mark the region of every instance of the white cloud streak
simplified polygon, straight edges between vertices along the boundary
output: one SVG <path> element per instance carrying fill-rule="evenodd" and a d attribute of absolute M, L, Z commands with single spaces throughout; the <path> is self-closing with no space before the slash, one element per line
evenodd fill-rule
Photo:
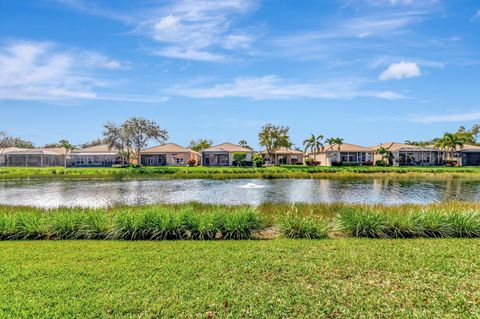
<path fill-rule="evenodd" d="M 350 99 L 358 97 L 372 97 L 391 100 L 406 98 L 402 95 L 392 91 L 373 91 L 360 89 L 358 84 L 350 82 L 337 82 L 331 81 L 327 84 L 311 83 L 298 83 L 298 81 L 284 80 L 276 76 L 269 75 L 260 77 L 244 77 L 236 78 L 233 82 L 217 84 L 209 87 L 174 87 L 168 90 L 170 94 L 195 98 L 226 98 L 230 97 L 239 98 L 246 98 L 256 100 L 278 100 L 308 98 L 325 99 Z"/>
<path fill-rule="evenodd" d="M 416 63 L 402 61 L 402 62 L 391 64 L 385 71 L 380 74 L 379 79 L 383 81 L 392 80 L 398 80 L 402 79 L 407 78 L 417 77 L 421 75 L 420 69 Z"/>
<path fill-rule="evenodd" d="M 174 59 L 214 62 L 221 62 L 227 60 L 227 55 L 236 53 L 237 50 L 247 50 L 256 38 L 251 30 L 236 28 L 236 21 L 241 15 L 251 12 L 257 8 L 259 0 L 170 0 L 147 3 L 147 7 L 140 8 L 140 5 L 126 15 L 82 0 L 56 0 L 74 9 L 85 13 L 123 21 L 127 24 L 134 27 L 134 32 L 151 38 L 162 47 L 148 50 L 154 54 Z"/>
<path fill-rule="evenodd" d="M 480 111 L 476 111 L 472 112 L 464 112 L 451 114 L 431 115 L 412 115 L 410 119 L 413 122 L 417 122 L 426 124 L 446 122 L 460 122 L 473 121 L 480 120 Z"/>
<path fill-rule="evenodd" d="M 16 41 L 0 47 L 0 100 L 24 100 L 47 101 L 59 101 L 85 99 L 128 101 L 142 101 L 153 100 L 153 97 L 98 94 L 97 89 L 109 87 L 111 83 L 97 76 L 97 72 L 101 70 L 116 70 L 123 67 L 121 62 L 109 58 L 97 52 L 60 49 L 58 45 L 48 42 Z"/>

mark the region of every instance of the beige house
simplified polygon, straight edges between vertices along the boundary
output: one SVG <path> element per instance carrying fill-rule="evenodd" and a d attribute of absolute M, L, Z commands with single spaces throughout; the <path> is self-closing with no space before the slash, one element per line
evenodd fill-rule
<path fill-rule="evenodd" d="M 321 151 L 316 154 L 310 153 L 309 157 L 313 158 L 316 162 L 319 162 L 321 166 L 333 166 L 345 164 L 350 165 L 372 165 L 374 161 L 374 155 L 375 151 L 372 148 L 346 143 L 339 145 L 333 144 L 325 148 Z"/>
<path fill-rule="evenodd" d="M 226 142 L 222 144 L 216 145 L 201 151 L 202 165 L 205 166 L 234 166 L 234 153 L 244 153 L 245 157 L 244 162 L 252 162 L 253 150 L 234 144 Z"/>
<path fill-rule="evenodd" d="M 141 152 L 141 165 L 146 166 L 186 166 L 191 158 L 195 160 L 195 165 L 200 164 L 200 153 L 194 151 L 176 144 L 174 143 L 167 143 L 146 149 Z"/>
<path fill-rule="evenodd" d="M 102 144 L 94 146 L 76 150 L 72 150 L 67 158 L 67 166 L 74 167 L 110 167 L 116 164 L 122 164 L 122 160 L 117 149 L 111 147 L 107 144 Z"/>
<path fill-rule="evenodd" d="M 446 153 L 444 151 L 432 146 L 423 147 L 417 146 L 394 142 L 390 142 L 377 145 L 372 147 L 376 151 L 382 147 L 389 152 L 387 158 L 376 152 L 374 161 L 385 159 L 390 165 L 397 166 L 426 166 L 443 165 L 445 162 L 445 157 Z"/>
<path fill-rule="evenodd" d="M 290 165 L 299 163 L 302 164 L 304 157 L 304 152 L 296 150 L 287 148 L 280 148 L 279 150 L 275 151 L 271 159 L 266 149 L 258 154 L 264 159 L 266 165 Z"/>
<path fill-rule="evenodd" d="M 67 152 L 65 148 L 40 148 L 28 149 L 12 147 L 0 150 L 0 166 L 46 167 L 47 166 L 65 166 L 65 159 Z"/>

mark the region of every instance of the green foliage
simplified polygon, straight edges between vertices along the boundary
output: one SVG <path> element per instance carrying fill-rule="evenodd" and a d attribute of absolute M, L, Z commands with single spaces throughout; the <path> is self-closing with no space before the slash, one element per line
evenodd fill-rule
<path fill-rule="evenodd" d="M 380 167 L 384 167 L 388 166 L 388 163 L 384 160 L 377 160 L 375 163 L 375 165 Z"/>
<path fill-rule="evenodd" d="M 276 152 L 279 149 L 283 147 L 290 148 L 292 145 L 289 134 L 289 127 L 283 126 L 278 126 L 268 123 L 262 127 L 262 128 L 258 135 L 259 141 L 259 145 L 264 147 L 270 156 Z"/>
<path fill-rule="evenodd" d="M 252 158 L 252 162 L 255 168 L 256 167 L 262 167 L 264 164 L 264 160 L 262 156 L 258 154 L 254 154 Z"/>
<path fill-rule="evenodd" d="M 237 153 L 233 153 L 233 159 L 237 166 L 241 166 L 244 165 L 244 162 L 247 156 L 248 155 L 244 152 L 235 152 Z"/>
<path fill-rule="evenodd" d="M 382 208 L 364 207 L 366 208 L 356 208 L 344 209 L 339 213 L 338 222 L 340 230 L 355 237 L 384 238 L 410 238 L 414 237 L 433 238 L 468 237 L 480 237 L 480 212 L 465 210 L 453 211 L 442 209 L 422 208 L 414 209 L 401 213 L 383 210 Z"/>
<path fill-rule="evenodd" d="M 188 148 L 197 152 L 199 152 L 203 150 L 204 149 L 210 148 L 213 144 L 213 141 L 211 140 L 204 139 L 200 139 L 198 140 L 192 140 L 189 145 Z"/>
<path fill-rule="evenodd" d="M 310 213 L 306 215 L 301 214 L 297 206 L 292 206 L 292 208 L 284 215 L 279 216 L 278 220 L 278 224 L 281 234 L 289 238 L 298 238 L 317 239 L 328 238 L 329 226 L 327 221 L 321 217 Z"/>

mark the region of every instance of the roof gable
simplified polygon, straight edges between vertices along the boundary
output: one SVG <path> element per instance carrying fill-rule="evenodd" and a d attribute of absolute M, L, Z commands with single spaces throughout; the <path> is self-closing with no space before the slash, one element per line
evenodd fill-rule
<path fill-rule="evenodd" d="M 369 147 L 365 147 L 353 144 L 347 143 L 342 143 L 344 144 L 340 144 L 340 152 L 373 152 L 374 150 L 373 148 Z M 337 143 L 332 145 L 330 145 L 322 150 L 325 152 L 339 152 Z"/>
<path fill-rule="evenodd" d="M 174 143 L 167 143 L 159 145 L 143 150 L 142 153 L 172 153 L 179 152 L 177 153 L 184 152 L 194 152 L 187 148 L 186 148 Z"/>
<path fill-rule="evenodd" d="M 253 152 L 252 150 L 238 145 L 226 142 L 218 145 L 213 146 L 209 148 L 202 150 L 202 152 L 213 152 L 217 151 L 218 152 Z"/>

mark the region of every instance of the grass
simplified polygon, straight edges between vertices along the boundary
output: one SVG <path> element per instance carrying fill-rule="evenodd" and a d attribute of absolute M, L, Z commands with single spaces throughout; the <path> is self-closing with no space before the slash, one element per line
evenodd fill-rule
<path fill-rule="evenodd" d="M 443 238 L 480 237 L 480 204 L 474 203 L 451 202 L 431 205 L 404 205 L 394 206 L 342 204 L 299 204 L 293 205 L 265 204 L 256 208 L 247 206 L 210 205 L 197 203 L 143 206 L 128 206 L 100 209 L 64 208 L 46 210 L 30 207 L 0 206 L 0 240 L 84 239 L 133 240 L 179 240 L 183 239 L 202 240 L 222 239 L 226 240 L 259 239 L 267 239 L 279 237 L 315 239 L 345 237 L 392 238 Z"/>
<path fill-rule="evenodd" d="M 373 208 L 369 207 L 359 208 L 357 207 L 347 208 L 341 211 L 338 216 L 338 220 L 339 230 L 354 237 L 385 238 L 410 238 L 414 237 L 433 238 L 439 238 L 480 237 L 480 212 L 477 210 L 466 209 L 448 210 L 440 208 L 433 208 L 428 206 L 409 210 L 405 212 L 388 212 L 380 208 Z"/>
<path fill-rule="evenodd" d="M 0 239 L 4 240 L 87 239 L 144 240 L 212 239 L 250 239 L 253 232 L 264 226 L 259 213 L 255 209 L 248 207 L 237 207 L 230 209 L 219 207 L 213 207 L 204 213 L 195 210 L 193 205 L 165 206 L 160 206 L 132 207 L 124 207 L 112 210 L 98 209 L 65 208 L 50 210 L 45 210 L 23 207 L 6 207 L 0 208 Z"/>
<path fill-rule="evenodd" d="M 304 240 L 282 239 L 266 241 L 168 241 L 158 242 L 136 241 L 32 241 L 0 242 L 0 318 L 245 318 L 476 318 L 480 316 L 480 239 L 441 239 L 379 240 L 346 238 L 335 240 Z"/>
<path fill-rule="evenodd" d="M 301 165 L 286 165 L 282 166 L 258 168 L 246 167 L 160 167 L 94 168 L 32 167 L 0 167 L 0 179 L 20 179 L 75 178 L 100 178 L 111 179 L 144 178 L 194 179 L 224 179 L 257 178 L 271 179 L 282 178 L 314 178 L 371 176 L 386 175 L 410 177 L 420 176 L 442 176 L 458 176 L 480 178 L 480 167 L 388 167 L 366 166 L 322 167 L 312 167 Z"/>

